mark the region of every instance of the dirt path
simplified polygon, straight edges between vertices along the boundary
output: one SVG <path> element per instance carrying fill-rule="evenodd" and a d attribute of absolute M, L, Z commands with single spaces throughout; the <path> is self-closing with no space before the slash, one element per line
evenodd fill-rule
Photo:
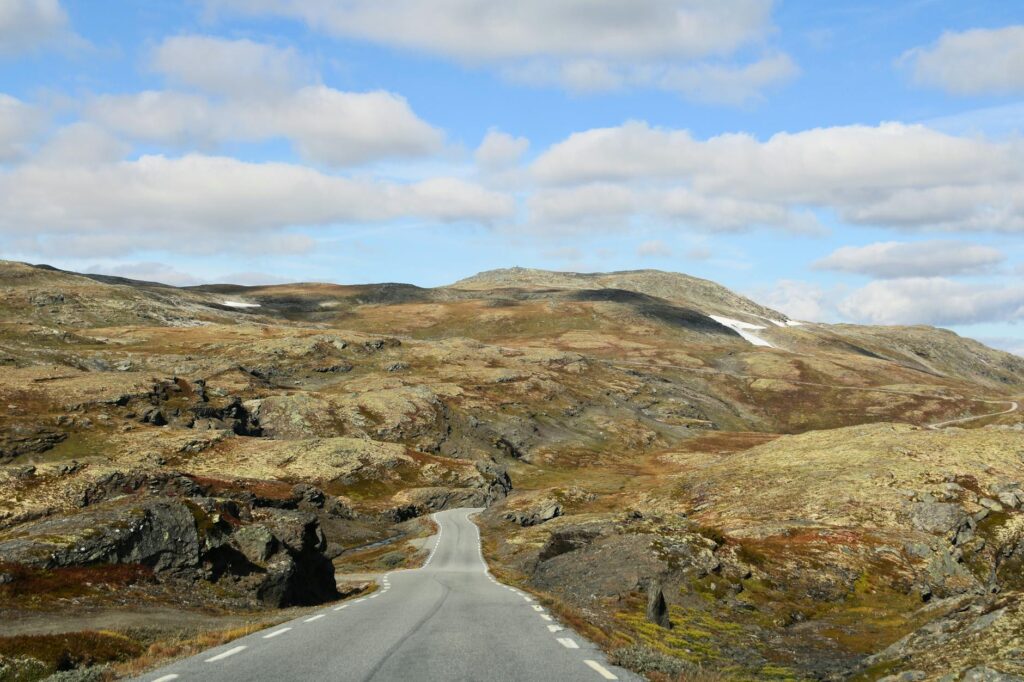
<path fill-rule="evenodd" d="M 985 400 L 980 402 L 995 404 L 1011 405 L 1009 409 L 993 413 L 964 417 L 945 421 L 927 425 L 927 428 L 935 430 L 952 425 L 981 419 L 1009 414 L 1018 410 L 1020 405 L 1015 401 L 999 401 Z"/>

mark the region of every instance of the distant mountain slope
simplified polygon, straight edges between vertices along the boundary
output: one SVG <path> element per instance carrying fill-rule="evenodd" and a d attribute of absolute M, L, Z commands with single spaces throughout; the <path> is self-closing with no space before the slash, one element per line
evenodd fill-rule
<path fill-rule="evenodd" d="M 638 292 L 697 309 L 706 314 L 718 314 L 725 316 L 748 315 L 776 325 L 784 325 L 790 320 L 781 313 L 751 301 L 714 282 L 683 274 L 652 270 L 623 271 L 608 273 L 585 273 L 558 272 L 521 268 L 509 268 L 483 272 L 455 283 L 449 288 L 462 290 L 483 291 L 504 288 L 608 289 L 617 289 Z"/>

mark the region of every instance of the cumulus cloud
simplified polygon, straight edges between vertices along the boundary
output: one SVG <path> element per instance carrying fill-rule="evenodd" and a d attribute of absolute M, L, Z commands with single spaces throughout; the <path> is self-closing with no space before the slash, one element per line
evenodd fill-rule
<path fill-rule="evenodd" d="M 1024 286 L 993 284 L 987 285 L 963 283 L 940 277 L 917 277 L 874 281 L 853 292 L 839 304 L 839 311 L 848 318 L 860 322 L 889 325 L 896 324 L 932 324 L 936 325 L 967 324 L 995 321 L 1012 321 L 1024 318 Z"/>
<path fill-rule="evenodd" d="M 949 135 L 918 125 L 887 123 L 876 126 L 844 126 L 776 134 L 763 142 L 747 134 L 724 134 L 700 141 L 686 131 L 654 128 L 643 122 L 630 122 L 618 127 L 594 129 L 576 133 L 545 151 L 531 165 L 532 176 L 544 186 L 578 187 L 599 182 L 651 193 L 666 215 L 699 222 L 713 229 L 740 229 L 747 225 L 763 224 L 798 231 L 820 230 L 813 211 L 826 208 L 848 223 L 941 231 L 1024 231 L 1024 143 L 1015 138 L 1001 142 Z M 576 206 L 577 218 L 584 216 L 585 206 Z"/>
<path fill-rule="evenodd" d="M 974 274 L 990 271 L 1006 259 L 1001 251 L 995 248 L 956 241 L 933 240 L 921 242 L 879 242 L 860 247 L 843 247 L 813 264 L 813 268 L 861 274 L 882 278 L 925 277 Z"/>
<path fill-rule="evenodd" d="M 10 96 L 0 93 L 0 162 L 11 161 L 20 157 L 26 152 L 29 144 L 43 128 L 45 115 L 35 107 Z"/>
<path fill-rule="evenodd" d="M 0 173 L 0 233 L 15 238 L 28 232 L 38 240 L 57 240 L 66 247 L 77 238 L 101 247 L 109 254 L 142 247 L 203 252 L 249 244 L 262 248 L 286 228 L 409 219 L 487 222 L 507 217 L 513 210 L 511 198 L 454 178 L 438 178 L 407 184 L 332 176 L 307 167 L 283 163 L 249 163 L 230 158 L 190 154 L 183 157 L 145 156 L 137 160 L 88 166 L 27 164 Z"/>
<path fill-rule="evenodd" d="M 781 312 L 792 319 L 807 321 L 826 321 L 834 317 L 834 309 L 831 295 L 821 287 L 809 282 L 787 279 L 777 281 L 771 288 L 755 294 L 757 300 L 764 305 Z"/>
<path fill-rule="evenodd" d="M 289 139 L 301 155 L 309 160 L 340 166 L 354 165 L 387 158 L 423 156 L 438 151 L 443 145 L 443 133 L 415 115 L 404 98 L 388 92 L 352 93 L 317 85 L 307 86 L 287 95 L 262 101 L 234 100 L 215 102 L 202 95 L 170 91 L 149 91 L 127 95 L 109 95 L 97 97 L 86 106 L 85 115 L 91 121 L 137 140 L 171 145 L 209 147 L 232 141 L 258 141 L 277 138 Z"/>
<path fill-rule="evenodd" d="M 205 0 L 209 11 L 280 15 L 295 18 L 329 34 L 431 53 L 468 63 L 492 65 L 508 77 L 524 82 L 560 86 L 577 91 L 598 91 L 630 86 L 670 89 L 701 100 L 732 103 L 756 97 L 760 90 L 792 77 L 796 68 L 787 56 L 770 52 L 747 63 L 729 61 L 742 47 L 762 47 L 772 33 L 772 0 L 602 0 L 521 0 L 512 4 L 485 0 L 400 0 L 384 3 L 368 0 L 351 0 L 341 3 L 325 0 Z"/>
<path fill-rule="evenodd" d="M 636 250 L 637 255 L 643 258 L 664 258 L 672 256 L 672 249 L 664 241 L 658 240 L 650 240 L 639 244 Z"/>
<path fill-rule="evenodd" d="M 938 88 L 957 95 L 1010 94 L 1024 93 L 1024 24 L 994 29 L 976 29 L 959 32 L 946 32 L 933 45 L 912 49 L 902 56 L 901 63 L 909 67 L 914 81 L 923 86 Z"/>
<path fill-rule="evenodd" d="M 69 35 L 68 18 L 58 0 L 4 0 L 0 5 L 0 55 L 17 53 L 31 50 L 42 46 L 54 44 L 59 38 Z"/>
<path fill-rule="evenodd" d="M 524 137 L 516 137 L 495 129 L 490 129 L 473 155 L 478 165 L 487 170 L 501 170 L 509 168 L 517 163 L 529 148 L 529 140 Z"/>
<path fill-rule="evenodd" d="M 166 39 L 155 49 L 152 60 L 153 68 L 164 75 L 175 85 L 189 87 L 213 94 L 246 97 L 274 95 L 293 90 L 312 81 L 312 70 L 293 48 L 281 48 L 248 40 L 231 40 L 201 35 L 181 35 Z"/>

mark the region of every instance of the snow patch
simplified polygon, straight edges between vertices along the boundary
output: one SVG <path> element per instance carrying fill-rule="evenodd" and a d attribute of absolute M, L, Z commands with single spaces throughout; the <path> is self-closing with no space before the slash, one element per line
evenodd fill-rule
<path fill-rule="evenodd" d="M 743 338 L 753 345 L 774 348 L 772 344 L 756 335 L 750 332 L 753 331 L 765 329 L 765 327 L 721 316 L 710 315 L 711 319 L 737 332 Z"/>
<path fill-rule="evenodd" d="M 221 304 L 227 307 L 242 309 L 252 308 L 256 308 L 261 307 L 260 304 L 243 302 L 237 301 L 223 301 Z"/>
<path fill-rule="evenodd" d="M 805 324 L 802 322 L 791 320 L 786 321 L 786 326 L 793 327 L 802 326 Z"/>

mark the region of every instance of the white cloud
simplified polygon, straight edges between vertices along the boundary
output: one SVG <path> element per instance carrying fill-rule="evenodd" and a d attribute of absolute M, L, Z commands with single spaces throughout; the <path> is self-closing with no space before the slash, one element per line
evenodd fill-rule
<path fill-rule="evenodd" d="M 515 165 L 527 151 L 529 147 L 529 140 L 524 137 L 516 137 L 495 129 L 490 129 L 474 154 L 477 164 L 487 170 L 503 170 Z"/>
<path fill-rule="evenodd" d="M 658 240 L 649 240 L 638 245 L 636 252 L 639 257 L 646 258 L 666 258 L 672 256 L 672 250 L 664 241 Z"/>
<path fill-rule="evenodd" d="M 945 32 L 934 45 L 916 48 L 904 53 L 900 61 L 911 69 L 914 81 L 920 85 L 938 88 L 957 95 L 1007 94 L 1024 93 L 1024 24 L 994 29 L 976 29 L 960 32 Z"/>
<path fill-rule="evenodd" d="M 35 107 L 27 104 L 13 97 L 0 93 L 0 162 L 11 161 L 23 156 L 26 152 L 30 143 L 43 128 L 45 115 Z"/>
<path fill-rule="evenodd" d="M 876 324 L 932 324 L 937 325 L 968 324 L 992 321 L 1011 321 L 1024 319 L 1024 286 L 1014 284 L 1007 286 L 1003 283 L 986 285 L 967 284 L 943 278 L 934 277 L 879 280 L 853 292 L 839 304 L 839 311 L 854 321 Z"/>
<path fill-rule="evenodd" d="M 168 38 L 155 49 L 152 61 L 154 69 L 163 74 L 175 85 L 195 88 L 204 92 L 235 97 L 268 96 L 292 91 L 312 80 L 311 69 L 293 48 L 280 48 L 248 40 L 232 40 L 200 35 L 183 35 Z"/>
<path fill-rule="evenodd" d="M 343 3 L 325 0 L 205 0 L 211 13 L 228 11 L 293 17 L 337 37 L 358 39 L 440 55 L 466 63 L 494 65 L 505 75 L 520 82 L 561 86 L 579 92 L 611 90 L 626 86 L 668 89 L 704 101 L 735 103 L 756 97 L 761 89 L 793 77 L 796 68 L 788 57 L 770 52 L 746 64 L 727 61 L 743 47 L 762 48 L 773 31 L 771 16 L 774 0 L 597 0 L 520 0 L 512 4 L 483 0 L 396 0 L 385 4 L 374 0 L 348 0 Z"/>
<path fill-rule="evenodd" d="M 113 162 L 123 159 L 130 151 L 131 146 L 99 127 L 89 123 L 80 122 L 71 124 L 57 130 L 33 157 L 33 163 L 52 165 L 86 165 Z"/>
<path fill-rule="evenodd" d="M 631 63 L 620 64 L 600 59 L 576 59 L 563 61 L 535 60 L 506 67 L 502 72 L 509 80 L 535 86 L 558 86 L 577 93 L 607 92 L 628 88 L 656 89 L 675 93 L 695 101 L 714 104 L 738 105 L 761 98 L 765 90 L 791 80 L 800 71 L 789 55 L 772 53 L 746 64 L 732 64 L 719 61 L 681 64 L 671 62 Z"/>
<path fill-rule="evenodd" d="M 443 143 L 443 133 L 417 117 L 403 97 L 383 91 L 361 93 L 343 92 L 324 86 L 306 86 L 288 94 L 265 100 L 230 100 L 215 103 L 201 95 L 168 91 L 150 91 L 129 95 L 110 95 L 98 97 L 87 105 L 85 114 L 88 119 L 137 140 L 182 146 L 196 145 L 205 148 L 232 141 L 257 141 L 278 138 L 289 139 L 303 157 L 310 160 L 339 166 L 354 165 L 387 158 L 423 156 L 438 151 Z"/>
<path fill-rule="evenodd" d="M 935 240 L 920 242 L 879 242 L 860 247 L 849 246 L 840 248 L 828 256 L 814 263 L 813 268 L 868 275 L 880 278 L 928 277 L 979 273 L 989 271 L 1004 261 L 1005 257 L 1000 250 L 990 247 L 954 241 Z"/>
<path fill-rule="evenodd" d="M 527 203 L 531 223 L 541 229 L 560 228 L 567 229 L 605 227 L 619 227 L 631 215 L 639 209 L 641 201 L 633 191 L 620 185 L 595 183 L 579 187 L 541 190 L 530 194 Z"/>
<path fill-rule="evenodd" d="M 170 265 L 159 262 L 147 261 L 145 262 L 135 262 L 111 264 L 97 264 L 86 267 L 83 271 L 93 274 L 121 277 L 129 279 L 166 284 L 182 287 L 200 284 L 200 280 L 193 275 L 182 271 Z"/>
<path fill-rule="evenodd" d="M 766 306 L 781 312 L 791 319 L 806 321 L 826 321 L 835 317 L 830 294 L 818 285 L 809 282 L 785 279 L 776 282 L 772 288 L 755 294 L 757 301 Z"/>
<path fill-rule="evenodd" d="M 27 232 L 37 241 L 55 241 L 68 250 L 77 238 L 109 254 L 143 247 L 196 252 L 213 252 L 225 248 L 280 246 L 275 240 L 284 228 L 413 219 L 436 221 L 488 222 L 509 216 L 513 210 L 511 198 L 456 179 L 440 178 L 409 184 L 338 177 L 300 166 L 281 163 L 249 163 L 229 158 L 191 154 L 184 157 L 145 156 L 137 160 L 90 166 L 26 164 L 0 174 L 0 234 L 21 239 Z"/>
<path fill-rule="evenodd" d="M 68 34 L 68 18 L 58 0 L 3 0 L 0 4 L 0 55 L 27 51 L 46 45 L 53 44 L 59 39 Z"/>
<path fill-rule="evenodd" d="M 745 134 L 725 134 L 697 141 L 687 131 L 653 128 L 642 122 L 630 122 L 618 127 L 578 132 L 542 153 L 530 167 L 534 178 L 542 184 L 578 187 L 597 181 L 659 196 L 663 213 L 715 229 L 740 229 L 748 225 L 770 225 L 797 231 L 820 231 L 813 211 L 820 209 L 832 210 L 846 223 L 939 231 L 1024 231 L 1024 143 L 1015 137 L 998 143 L 981 138 L 952 136 L 921 126 L 887 122 L 878 126 L 845 126 L 776 134 L 764 142 Z M 575 215 L 585 217 L 586 207 L 578 204 Z"/>

